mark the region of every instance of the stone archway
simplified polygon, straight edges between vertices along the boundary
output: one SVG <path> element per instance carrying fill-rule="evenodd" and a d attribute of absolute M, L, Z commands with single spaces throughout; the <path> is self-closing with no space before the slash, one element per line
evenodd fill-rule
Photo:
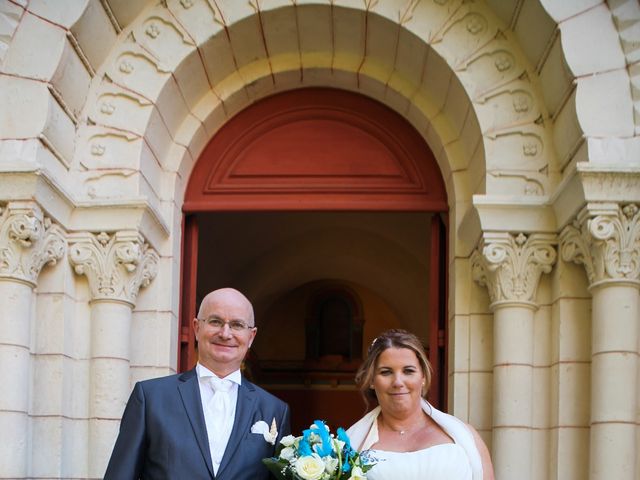
<path fill-rule="evenodd" d="M 637 81 L 637 2 L 598 3 L 543 1 L 474 3 L 455 0 L 388 2 L 308 2 L 299 10 L 295 1 L 277 9 L 260 1 L 236 2 L 186 0 L 123 2 L 104 0 L 59 8 L 52 3 L 11 1 L 0 4 L 3 25 L 0 40 L 1 201 L 32 200 L 68 232 L 135 231 L 160 252 L 161 275 L 136 304 L 136 310 L 159 313 L 158 345 L 172 345 L 178 300 L 172 284 L 179 274 L 179 221 L 186 180 L 196 158 L 210 137 L 237 112 L 257 99 L 278 91 L 313 85 L 344 87 L 379 100 L 404 115 L 428 141 L 445 176 L 451 213 L 452 293 L 452 344 L 456 344 L 453 409 L 490 433 L 491 401 L 470 391 L 472 383 L 490 391 L 490 367 L 479 370 L 470 352 L 481 351 L 479 364 L 492 353 L 490 344 L 473 343 L 464 323 L 475 313 L 459 298 L 476 295 L 469 273 L 469 256 L 482 232 L 554 232 L 571 221 L 585 201 L 626 201 L 624 194 L 637 186 L 637 89 L 631 88 Z M 27 379 L 15 386 L 21 400 L 9 407 L 40 426 L 68 418 L 62 409 L 31 417 L 28 406 L 34 396 L 50 392 L 48 383 L 37 375 L 30 389 Z M 172 371 L 177 361 L 171 347 L 159 348 L 150 356 L 132 357 L 128 381 Z M 81 304 L 85 316 L 89 310 L 74 282 L 52 282 L 45 271 L 44 282 L 60 284 L 54 292 Z M 99 475 L 103 453 L 95 453 L 88 468 L 82 460 L 67 468 L 76 476 Z M 573 427 L 559 424 L 558 449 L 585 453 L 584 445 L 562 436 Z M 30 368 L 42 359 L 74 356 L 62 348 L 54 354 L 36 349 L 20 368 Z M 191 66 L 208 61 L 220 67 L 221 77 L 191 76 Z M 562 478 L 585 478 L 581 460 L 556 468 Z M 35 470 L 55 477 L 60 465 L 33 460 Z M 28 462 L 26 448 L 18 455 L 8 454 L 19 473 Z M 134 321 L 130 337 L 121 342 L 136 344 L 145 332 Z M 47 436 L 35 428 L 34 445 L 50 445 Z M 345 26 L 357 25 L 355 41 L 346 43 Z M 102 420 L 116 429 L 116 414 Z M 16 438 L 25 438 L 24 429 L 15 429 Z M 64 447 L 52 446 L 51 452 L 65 451 Z M 309 28 L 311 16 L 318 28 Z M 588 417 L 579 428 L 588 429 Z"/>
<path fill-rule="evenodd" d="M 466 173 L 470 190 L 455 196 L 462 199 L 472 192 L 482 193 L 499 181 L 505 193 L 547 195 L 555 182 L 553 149 L 545 147 L 549 137 L 545 126 L 535 122 L 545 113 L 530 82 L 522 80 L 526 65 L 514 45 L 495 37 L 500 28 L 496 17 L 478 5 L 466 5 L 450 10 L 436 4 L 427 8 L 412 3 L 396 11 L 317 5 L 261 9 L 259 15 L 247 4 L 231 12 L 201 3 L 184 2 L 145 11 L 126 38 L 111 55 L 104 69 L 105 79 L 94 90 L 86 112 L 94 125 L 83 130 L 86 146 L 79 149 L 89 170 L 96 161 L 104 167 L 113 162 L 111 152 L 132 159 L 146 153 L 167 170 L 168 155 L 173 154 L 174 169 L 184 171 L 204 145 L 203 141 L 237 111 L 265 95 L 286 89 L 319 84 L 359 91 L 377 99 L 403 114 L 427 139 L 451 188 L 456 183 L 450 175 Z M 317 47 L 306 51 L 303 23 L 319 17 L 327 20 L 329 29 L 316 39 Z M 100 178 L 89 174 L 86 185 L 95 196 L 112 187 L 111 175 L 105 171 Z M 272 28 L 289 21 L 298 28 L 282 33 Z M 346 32 L 339 28 L 344 19 L 359 27 Z M 203 30 L 199 22 L 206 17 L 214 27 Z M 131 189 L 141 188 L 142 179 L 131 179 Z M 520 159 L 514 158 L 513 145 L 521 144 Z M 146 148 L 136 137 L 146 137 Z M 172 148 L 161 137 L 173 139 Z M 511 159 L 507 164 L 499 164 L 502 157 Z M 241 49 L 237 43 L 242 37 L 244 44 Z M 399 25 L 393 14 L 401 15 Z"/>

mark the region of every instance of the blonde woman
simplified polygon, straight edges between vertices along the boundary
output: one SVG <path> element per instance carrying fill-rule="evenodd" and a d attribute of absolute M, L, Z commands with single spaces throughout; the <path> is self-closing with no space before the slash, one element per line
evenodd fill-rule
<path fill-rule="evenodd" d="M 368 450 L 379 461 L 367 474 L 368 480 L 390 480 L 399 478 L 403 480 L 495 480 L 488 450 L 475 429 L 456 418 L 435 409 L 425 399 L 431 380 L 431 368 L 422 345 L 416 336 L 403 330 L 389 330 L 376 338 L 369 349 L 368 356 L 356 375 L 356 382 L 368 405 L 373 401 L 378 405 L 349 429 L 348 433 L 353 447 L 361 451 Z"/>

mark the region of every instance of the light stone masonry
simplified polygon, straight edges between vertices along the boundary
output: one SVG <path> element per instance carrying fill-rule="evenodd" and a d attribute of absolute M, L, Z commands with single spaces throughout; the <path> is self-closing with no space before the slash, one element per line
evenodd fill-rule
<path fill-rule="evenodd" d="M 616 478 L 634 480 L 636 476 L 638 388 L 637 384 L 640 353 L 638 349 L 640 306 L 638 292 L 640 288 L 640 210 L 636 204 L 617 205 L 609 203 L 601 204 L 594 203 L 586 206 L 573 225 L 567 226 L 562 234 L 562 255 L 565 260 L 583 264 L 588 276 L 593 297 L 592 326 L 593 330 L 591 380 L 591 392 L 590 479 Z"/>
<path fill-rule="evenodd" d="M 176 372 L 178 363 L 183 204 L 190 175 L 208 141 L 238 112 L 273 93 L 314 86 L 344 89 L 375 99 L 397 112 L 424 138 L 435 157 L 446 186 L 448 202 L 448 410 L 475 425 L 491 449 L 498 480 L 638 480 L 640 473 L 640 240 L 640 101 L 639 6 L 635 0 L 528 0 L 524 2 L 431 0 L 356 1 L 114 0 L 6 1 L 0 3 L 0 302 L 0 385 L 0 431 L 12 441 L 0 443 L 0 478 L 102 478 L 127 397 L 135 381 Z M 265 280 L 284 290 L 284 275 L 270 275 L 268 262 L 242 274 L 257 293 Z"/>

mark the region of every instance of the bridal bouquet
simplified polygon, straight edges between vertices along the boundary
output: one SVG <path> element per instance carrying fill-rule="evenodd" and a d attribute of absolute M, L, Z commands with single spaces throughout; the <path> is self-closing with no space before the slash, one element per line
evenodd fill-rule
<path fill-rule="evenodd" d="M 344 429 L 339 428 L 336 435 L 332 434 L 328 426 L 323 421 L 317 420 L 297 438 L 291 435 L 282 438 L 277 448 L 275 457 L 265 458 L 263 462 L 272 474 L 279 480 L 366 480 L 366 472 L 375 465 L 375 461 L 364 452 L 360 454 L 351 447 L 350 441 Z"/>

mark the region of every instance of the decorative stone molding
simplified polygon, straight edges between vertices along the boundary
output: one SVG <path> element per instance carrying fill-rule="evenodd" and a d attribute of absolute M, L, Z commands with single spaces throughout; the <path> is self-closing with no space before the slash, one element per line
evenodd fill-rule
<path fill-rule="evenodd" d="M 535 299 L 541 273 L 549 273 L 556 259 L 556 236 L 551 234 L 532 234 L 528 236 L 522 233 L 515 236 L 507 232 L 499 233 L 485 234 L 480 246 L 473 253 L 471 257 L 473 279 L 481 285 L 487 287 L 493 308 L 501 303 L 520 303 L 536 307 Z"/>
<path fill-rule="evenodd" d="M 579 162 L 576 167 L 579 179 L 584 191 L 584 198 L 590 203 L 618 203 L 622 204 L 633 203 L 640 204 L 640 190 L 638 186 L 640 182 L 640 165 L 625 165 L 621 163 L 614 166 L 591 162 Z M 598 161 L 601 161 L 602 156 L 612 155 L 611 150 L 624 148 L 620 142 L 610 140 L 602 141 L 589 139 L 589 152 L 599 150 L 594 155 L 598 155 Z M 608 143 L 611 149 L 607 149 L 603 144 Z"/>
<path fill-rule="evenodd" d="M 44 216 L 37 204 L 30 202 L 13 202 L 0 209 L 0 278 L 4 277 L 26 282 L 35 287 L 41 269 L 47 264 L 53 265 L 64 256 L 66 249 L 66 244 L 64 232 L 61 227 L 52 223 L 50 219 Z"/>
<path fill-rule="evenodd" d="M 69 260 L 76 273 L 87 275 L 91 292 L 92 300 L 113 300 L 125 302 L 134 306 L 139 288 L 148 286 L 155 277 L 157 273 L 158 254 L 148 245 L 137 231 L 128 230 L 116 232 L 112 235 L 102 232 L 97 235 L 86 232 L 70 235 Z"/>
<path fill-rule="evenodd" d="M 441 95 L 434 82 L 421 82 L 419 56 L 401 67 L 390 52 L 413 48 L 405 39 L 416 37 L 422 40 L 426 51 L 433 50 L 451 70 L 470 102 L 470 128 L 478 130 L 462 138 L 482 138 L 488 174 L 486 190 L 511 195 L 543 197 L 551 193 L 557 179 L 555 149 L 551 147 L 552 123 L 541 121 L 548 115 L 530 75 L 533 69 L 499 20 L 483 2 L 453 2 L 449 0 L 391 2 L 370 1 L 353 3 L 349 8 L 329 2 L 322 6 L 309 7 L 292 2 L 222 2 L 179 0 L 157 3 L 140 13 L 113 47 L 101 70 L 105 73 L 93 81 L 85 110 L 89 115 L 80 125 L 76 151 L 78 161 L 92 160 L 87 171 L 100 173 L 112 159 L 126 158 L 138 171 L 149 162 L 140 161 L 143 148 L 131 149 L 130 156 L 120 156 L 114 149 L 110 128 L 136 133 L 150 146 L 164 170 L 174 171 L 166 153 L 171 148 L 157 139 L 174 138 L 193 151 L 199 150 L 200 132 L 197 128 L 177 131 L 190 116 L 203 120 L 210 132 L 218 129 L 218 111 L 228 115 L 227 109 L 240 110 L 259 98 L 278 91 L 279 78 L 311 67 L 300 61 L 308 54 L 321 61 L 319 70 L 332 65 L 336 47 L 351 59 L 342 66 L 347 74 L 370 77 L 370 81 L 357 83 L 362 94 L 376 97 L 376 93 L 367 86 L 380 82 L 412 104 L 427 121 L 434 121 L 428 101 L 413 101 Z M 397 27 L 403 32 L 395 49 L 389 49 L 351 42 L 366 42 L 366 36 L 349 38 L 349 44 L 323 39 L 293 25 L 282 35 L 269 27 L 305 15 L 333 22 L 323 27 L 332 31 L 344 23 L 374 15 L 381 21 L 375 23 L 383 34 L 395 36 Z M 111 188 L 111 177 L 94 176 L 83 182 L 83 195 L 108 198 Z M 164 105 L 171 89 L 188 91 L 194 100 L 211 94 L 216 99 L 203 107 L 188 100 L 184 106 L 178 97 L 170 106 Z M 93 139 L 82 135 L 85 127 L 103 131 L 110 137 L 92 150 L 97 154 L 87 155 Z M 246 41 L 242 53 L 234 52 L 228 39 L 248 35 L 265 41 Z M 171 111 L 166 134 L 158 134 L 154 118 L 168 118 L 164 110 Z M 125 91 L 108 104 L 105 100 L 117 87 Z M 253 99 L 254 84 L 263 85 L 257 97 Z M 368 59 L 375 59 L 376 68 L 361 68 L 369 63 Z M 351 58 L 354 52 L 364 52 L 361 59 Z M 302 75 L 300 86 L 307 86 L 307 75 Z M 115 170 L 124 170 L 124 166 L 109 166 Z M 264 48 L 273 42 L 277 49 Z M 514 11 L 514 23 L 520 9 Z M 475 151 L 475 144 L 466 147 Z"/>
<path fill-rule="evenodd" d="M 604 203 L 600 204 L 588 204 L 578 215 L 575 221 L 566 227 L 560 235 L 562 259 L 584 265 L 591 286 L 610 281 L 627 281 L 640 282 L 640 209 L 636 203 L 625 204 L 619 203 Z"/>

